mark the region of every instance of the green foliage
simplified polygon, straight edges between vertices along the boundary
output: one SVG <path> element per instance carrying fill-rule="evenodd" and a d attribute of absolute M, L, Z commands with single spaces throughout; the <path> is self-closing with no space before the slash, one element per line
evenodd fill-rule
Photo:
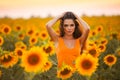
<path fill-rule="evenodd" d="M 97 27 L 95 26 L 101 25 L 104 27 L 104 31 L 107 39 L 108 39 L 108 43 L 106 47 L 106 49 L 99 57 L 99 65 L 95 73 L 91 76 L 90 80 L 120 80 L 120 66 L 119 68 L 120 62 L 120 57 L 116 52 L 117 49 L 120 48 L 120 40 L 117 39 L 117 32 L 119 32 L 120 30 L 119 25 L 120 27 L 120 16 L 112 16 L 106 17 L 108 16 L 96 17 L 97 16 L 89 17 L 83 16 L 83 19 L 91 26 L 91 30 L 92 30 Z M 48 72 L 47 70 L 47 72 L 34 74 L 35 73 L 26 73 L 23 68 L 19 66 L 20 61 L 15 65 L 14 66 L 7 69 L 1 66 L 1 63 L 0 66 L 0 70 L 2 71 L 2 75 L 0 78 L 0 80 L 29 80 L 32 78 L 33 78 L 32 80 L 62 80 L 58 78 L 57 77 L 57 62 L 56 55 L 53 55 L 48 58 L 52 61 L 53 65 Z M 32 18 L 26 20 L 26 19 L 19 18 L 21 19 L 16 19 L 4 18 L 0 19 L 0 25 L 5 24 L 9 25 L 12 28 L 18 25 L 23 26 L 23 27 L 25 31 L 28 26 L 36 26 L 38 30 L 38 31 L 45 30 L 45 23 L 52 18 L 46 18 L 44 19 L 32 17 Z M 18 41 L 20 41 L 17 37 L 20 32 L 15 33 L 17 32 L 12 31 L 11 35 L 2 35 L 0 34 L 4 39 L 4 43 L 1 47 L 0 45 L 0 56 L 4 53 L 3 50 L 6 51 L 14 51 L 15 47 L 15 43 Z M 103 58 L 108 54 L 114 54 L 117 58 L 117 62 L 111 67 L 110 67 L 105 64 Z M 73 76 L 66 80 L 86 80 L 85 76 L 82 76 L 76 72 L 72 75 Z M 29 38 L 31 37 L 25 36 L 26 37 L 22 40 L 21 41 L 26 44 L 28 48 L 29 45 Z M 42 41 L 39 39 L 37 44 L 34 45 L 39 46 L 46 44 L 46 41 Z M 108 29 L 111 27 L 112 27 L 112 31 L 116 33 L 113 33 Z M 58 24 L 57 23 L 54 27 L 56 30 L 56 26 L 58 26 Z M 110 38 L 111 32 L 112 34 L 112 39 L 110 39 Z M 99 37 L 95 37 L 95 39 L 98 39 L 99 41 Z M 92 41 L 94 38 L 91 38 Z M 1 25 L 0 27 L 1 29 Z"/>

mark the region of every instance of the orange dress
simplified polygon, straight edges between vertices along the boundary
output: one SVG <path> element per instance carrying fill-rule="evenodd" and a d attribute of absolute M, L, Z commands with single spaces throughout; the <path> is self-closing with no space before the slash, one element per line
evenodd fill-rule
<path fill-rule="evenodd" d="M 58 46 L 56 48 L 56 52 L 58 64 L 58 67 L 60 67 L 64 64 L 63 63 L 68 65 L 72 67 L 75 67 L 75 59 L 80 55 L 80 51 L 81 49 L 79 39 L 76 39 L 75 42 L 74 48 L 69 48 L 65 45 L 64 40 L 60 37 L 58 40 Z"/>

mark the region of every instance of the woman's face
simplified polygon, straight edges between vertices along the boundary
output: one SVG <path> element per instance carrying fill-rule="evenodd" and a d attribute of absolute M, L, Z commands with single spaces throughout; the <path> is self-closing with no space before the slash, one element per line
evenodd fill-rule
<path fill-rule="evenodd" d="M 65 35 L 70 35 L 68 36 L 73 35 L 73 33 L 75 29 L 75 24 L 73 20 L 71 19 L 65 19 L 63 24 L 63 28 L 65 33 Z"/>

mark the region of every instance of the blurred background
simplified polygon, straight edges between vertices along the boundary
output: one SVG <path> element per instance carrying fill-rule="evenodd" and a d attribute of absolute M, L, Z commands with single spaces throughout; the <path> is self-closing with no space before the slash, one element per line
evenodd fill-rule
<path fill-rule="evenodd" d="M 81 16 L 84 15 L 91 16 L 95 15 L 96 16 L 105 15 L 109 16 L 107 15 L 119 15 L 120 13 L 120 0 L 56 0 L 58 1 L 54 0 L 1 0 L 0 3 L 0 17 L 8 16 L 14 18 L 21 17 L 28 18 L 32 16 L 46 17 L 50 15 L 53 16 L 55 16 L 65 11 L 72 11 Z"/>
<path fill-rule="evenodd" d="M 0 0 L 0 80 L 64 80 L 62 79 L 71 80 L 120 80 L 120 25 L 120 0 Z M 83 65 L 85 65 L 83 66 L 78 66 L 78 69 L 82 70 L 84 72 L 77 71 L 79 70 L 74 70 L 68 66 L 65 65 L 62 69 L 57 70 L 57 60 L 54 45 L 47 32 L 45 25 L 47 22 L 57 16 L 66 11 L 71 11 L 75 13 L 89 24 L 90 28 L 90 33 L 87 40 L 85 52 L 93 57 L 92 58 L 88 56 L 84 57 L 85 56 L 83 56 L 80 61 L 84 61 L 82 63 L 78 62 L 78 64 Z M 55 31 L 59 34 L 59 20 L 53 27 Z M 87 78 L 85 77 L 89 75 L 85 75 L 84 73 L 90 74 L 92 75 Z M 88 61 L 88 63 L 86 63 L 86 57 L 87 57 Z M 89 70 L 85 70 L 88 69 L 89 67 Z M 90 61 L 93 60 L 95 61 Z"/>

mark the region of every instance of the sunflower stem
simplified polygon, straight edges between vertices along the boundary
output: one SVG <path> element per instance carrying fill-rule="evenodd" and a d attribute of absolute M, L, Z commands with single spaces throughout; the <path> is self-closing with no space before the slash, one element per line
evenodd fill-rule
<path fill-rule="evenodd" d="M 3 50 L 1 46 L 0 48 L 0 56 L 4 55 L 3 54 Z"/>
<path fill-rule="evenodd" d="M 32 80 L 34 78 L 35 74 L 36 73 L 30 73 L 30 80 Z"/>
<path fill-rule="evenodd" d="M 86 80 L 90 80 L 90 76 L 86 76 Z"/>
<path fill-rule="evenodd" d="M 25 78 L 25 80 L 32 80 L 34 78 L 35 74 L 36 73 L 26 73 Z"/>

